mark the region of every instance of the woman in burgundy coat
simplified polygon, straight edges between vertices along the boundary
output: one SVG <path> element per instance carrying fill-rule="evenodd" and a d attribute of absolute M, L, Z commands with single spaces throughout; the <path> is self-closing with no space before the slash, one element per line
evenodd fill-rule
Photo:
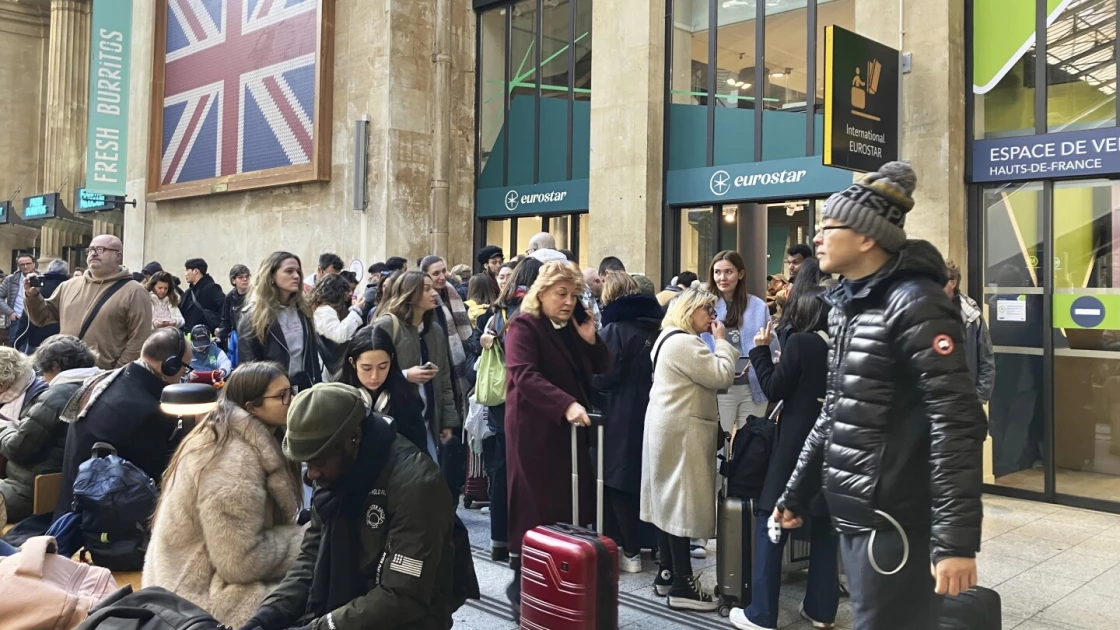
<path fill-rule="evenodd" d="M 505 342 L 507 369 L 506 413 L 505 417 L 509 527 L 509 549 L 515 576 L 507 592 L 516 612 L 520 606 L 520 556 L 523 534 L 538 525 L 572 521 L 570 425 L 589 426 L 587 412 L 591 404 L 593 375 L 610 369 L 610 353 L 597 334 L 593 318 L 577 314 L 583 289 L 582 274 L 574 264 L 556 261 L 545 264 L 521 305 L 521 313 L 509 322 Z M 588 452 L 588 431 L 579 431 L 580 521 L 594 521 L 595 482 Z"/>

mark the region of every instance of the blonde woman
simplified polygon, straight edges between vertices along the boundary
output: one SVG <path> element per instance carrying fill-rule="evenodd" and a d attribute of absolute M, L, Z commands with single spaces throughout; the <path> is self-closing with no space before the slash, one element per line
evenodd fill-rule
<path fill-rule="evenodd" d="M 583 309 L 580 299 L 584 286 L 582 274 L 576 265 L 562 260 L 544 264 L 521 304 L 520 314 L 508 321 L 504 340 L 507 366 L 507 384 L 505 420 L 509 526 L 508 545 L 515 577 L 507 592 L 516 612 L 520 603 L 520 563 L 521 541 L 526 532 L 539 525 L 571 521 L 572 491 L 571 484 L 570 425 L 589 426 L 588 411 L 591 407 L 592 377 L 610 369 L 610 352 L 598 336 L 594 320 Z M 586 448 L 580 448 L 581 515 L 589 522 L 594 516 L 594 478 Z M 587 447 L 588 431 L 580 431 L 582 446 Z"/>
<path fill-rule="evenodd" d="M 284 369 L 274 363 L 250 363 L 241 365 L 228 379 L 218 408 L 205 417 L 183 441 L 163 477 L 162 493 L 153 520 L 152 537 L 145 558 L 142 585 L 162 587 L 204 608 L 222 622 L 236 629 L 246 623 L 266 596 L 281 581 L 299 554 L 303 531 L 295 522 L 301 503 L 299 467 L 285 459 L 275 433 L 284 427 L 293 391 Z"/>
<path fill-rule="evenodd" d="M 293 386 L 300 390 L 322 381 L 322 371 L 317 338 L 312 319 L 312 311 L 303 292 L 303 276 L 300 258 L 288 252 L 279 251 L 273 253 L 263 261 L 253 279 L 253 284 L 238 324 L 238 343 L 239 363 L 258 361 L 272 361 L 284 367 Z"/>
<path fill-rule="evenodd" d="M 716 295 L 697 289 L 687 289 L 672 301 L 663 322 L 661 334 L 653 347 L 653 382 L 646 415 L 643 447 L 640 506 L 641 520 L 654 524 L 660 531 L 660 569 L 653 585 L 658 595 L 667 596 L 669 608 L 707 612 L 717 610 L 718 604 L 709 593 L 704 592 L 691 571 L 690 538 L 709 539 L 715 534 L 715 468 L 712 463 L 718 447 L 717 391 L 728 387 L 734 379 L 739 350 L 726 340 L 726 328 L 716 317 Z M 713 352 L 698 335 L 710 332 L 714 340 Z"/>

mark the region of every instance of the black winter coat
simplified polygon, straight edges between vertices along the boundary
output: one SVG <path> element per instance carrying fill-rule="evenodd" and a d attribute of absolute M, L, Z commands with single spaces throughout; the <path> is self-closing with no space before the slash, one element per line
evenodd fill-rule
<path fill-rule="evenodd" d="M 247 307 L 242 311 L 238 325 L 238 363 L 243 364 L 255 361 L 269 361 L 277 363 L 285 370 L 289 370 L 290 356 L 284 334 L 279 322 L 274 322 L 267 337 L 263 342 L 257 338 L 253 330 L 251 309 Z M 287 374 L 292 383 L 301 390 L 323 381 L 322 367 L 320 361 L 319 336 L 315 333 L 312 322 L 300 312 L 300 318 L 304 332 L 303 359 L 303 368 L 301 372 Z"/>
<path fill-rule="evenodd" d="M 788 335 L 782 343 L 781 361 L 775 366 L 770 346 L 756 346 L 748 354 L 762 390 L 768 400 L 783 402 L 777 433 L 763 487 L 757 506 L 760 514 L 769 516 L 792 475 L 805 442 L 820 414 L 825 393 L 828 370 L 828 342 L 816 333 L 797 332 Z M 809 512 L 812 516 L 827 517 L 829 513 L 817 494 L 810 502 Z M 810 473 L 819 478 L 819 470 Z"/>
<path fill-rule="evenodd" d="M 196 284 L 191 286 L 184 293 L 180 302 L 180 309 L 185 320 L 184 330 L 189 333 L 195 325 L 203 324 L 212 332 L 220 327 L 223 303 L 226 295 L 210 275 L 206 274 Z"/>
<path fill-rule="evenodd" d="M 42 343 L 49 337 L 59 333 L 60 327 L 58 322 L 42 326 L 36 326 L 29 321 L 26 308 L 20 319 L 20 332 L 17 339 L 11 342 L 14 347 L 27 354 L 33 354 Z M 40 275 L 40 279 L 42 283 L 41 293 L 44 299 L 49 298 L 60 285 L 71 277 L 67 274 L 51 272 Z"/>
<path fill-rule="evenodd" d="M 911 531 L 931 531 L 931 559 L 934 563 L 945 557 L 974 557 L 980 546 L 981 525 L 982 449 L 988 425 L 966 363 L 960 315 L 942 289 L 947 281 L 944 257 L 928 242 L 912 240 L 872 277 L 853 288 L 844 282 L 824 295 L 833 308 L 829 320 L 832 342 L 827 393 L 823 413 L 811 432 L 779 506 L 800 513 L 814 485 L 808 480 L 823 456 L 823 490 L 834 525 L 842 535 L 892 529 L 891 522 L 878 512 L 885 512 Z"/>
<path fill-rule="evenodd" d="M 220 330 L 219 341 L 225 350 L 231 332 L 237 330 L 241 314 L 240 310 L 245 300 L 245 295 L 240 294 L 235 287 L 227 293 L 223 299 L 219 327 Z"/>
<path fill-rule="evenodd" d="M 660 330 L 663 313 L 660 303 L 654 297 L 646 295 L 630 295 L 610 303 L 602 311 L 603 327 L 599 334 L 613 356 L 610 371 L 593 377 L 593 386 L 604 394 L 605 405 L 604 418 L 604 480 L 606 486 L 636 495 L 640 493 L 643 443 L 646 411 L 648 405 L 653 372 L 651 352 Z"/>
<path fill-rule="evenodd" d="M 145 366 L 133 361 L 121 368 L 119 374 L 108 372 L 88 380 L 75 394 L 62 413 L 62 419 L 69 423 L 62 466 L 62 480 L 59 498 L 55 512 L 55 519 L 71 510 L 72 490 L 80 465 L 90 458 L 93 445 L 98 442 L 106 442 L 115 447 L 119 456 L 135 465 L 151 477 L 158 486 L 176 445 L 171 443 L 177 420 L 164 414 L 160 408 L 160 396 L 166 384 Z M 77 419 L 68 415 L 77 408 L 89 389 L 96 391 L 103 378 L 114 378 L 89 404 L 85 415 Z"/>

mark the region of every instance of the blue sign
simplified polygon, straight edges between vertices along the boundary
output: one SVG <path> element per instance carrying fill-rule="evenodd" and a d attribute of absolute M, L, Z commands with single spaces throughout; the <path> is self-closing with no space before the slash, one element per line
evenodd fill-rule
<path fill-rule="evenodd" d="M 1120 173 L 1120 127 L 1103 128 L 1032 136 L 974 141 L 972 182 L 1013 181 L 1064 177 L 1103 176 Z"/>
<path fill-rule="evenodd" d="M 0 201 L 0 225 L 7 224 L 10 222 L 11 201 Z"/>
<path fill-rule="evenodd" d="M 530 216 L 587 211 L 589 206 L 588 180 L 584 179 L 530 185 L 495 188 L 482 188 L 476 190 L 476 214 L 478 218 L 497 219 L 511 217 Z"/>
<path fill-rule="evenodd" d="M 667 204 L 678 205 L 826 196 L 849 187 L 853 180 L 852 172 L 822 165 L 818 156 L 670 171 L 666 174 Z"/>
<path fill-rule="evenodd" d="M 1075 324 L 1083 328 L 1094 328 L 1103 323 L 1106 315 L 1106 310 L 1105 306 L 1101 300 L 1091 295 L 1083 295 L 1074 300 L 1070 308 L 1070 315 Z"/>

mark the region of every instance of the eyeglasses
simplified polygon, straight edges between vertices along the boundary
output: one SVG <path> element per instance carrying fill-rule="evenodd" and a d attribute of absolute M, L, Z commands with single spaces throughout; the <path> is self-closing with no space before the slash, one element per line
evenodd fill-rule
<path fill-rule="evenodd" d="M 715 306 L 710 304 L 705 306 L 706 311 L 710 316 L 714 317 L 718 314 L 717 313 Z"/>
<path fill-rule="evenodd" d="M 279 399 L 283 406 L 287 406 L 291 403 L 292 399 L 296 392 L 296 387 L 290 387 L 281 391 L 280 393 L 268 396 L 262 396 L 263 400 L 272 399 Z"/>
<path fill-rule="evenodd" d="M 826 235 L 828 231 L 839 230 L 853 230 L 852 226 L 842 225 L 837 225 L 833 226 L 821 226 L 817 232 L 822 235 Z"/>
<path fill-rule="evenodd" d="M 104 254 L 106 252 L 114 252 L 118 253 L 122 250 L 101 246 L 92 246 L 88 248 L 89 253 L 94 253 L 98 255 Z"/>

